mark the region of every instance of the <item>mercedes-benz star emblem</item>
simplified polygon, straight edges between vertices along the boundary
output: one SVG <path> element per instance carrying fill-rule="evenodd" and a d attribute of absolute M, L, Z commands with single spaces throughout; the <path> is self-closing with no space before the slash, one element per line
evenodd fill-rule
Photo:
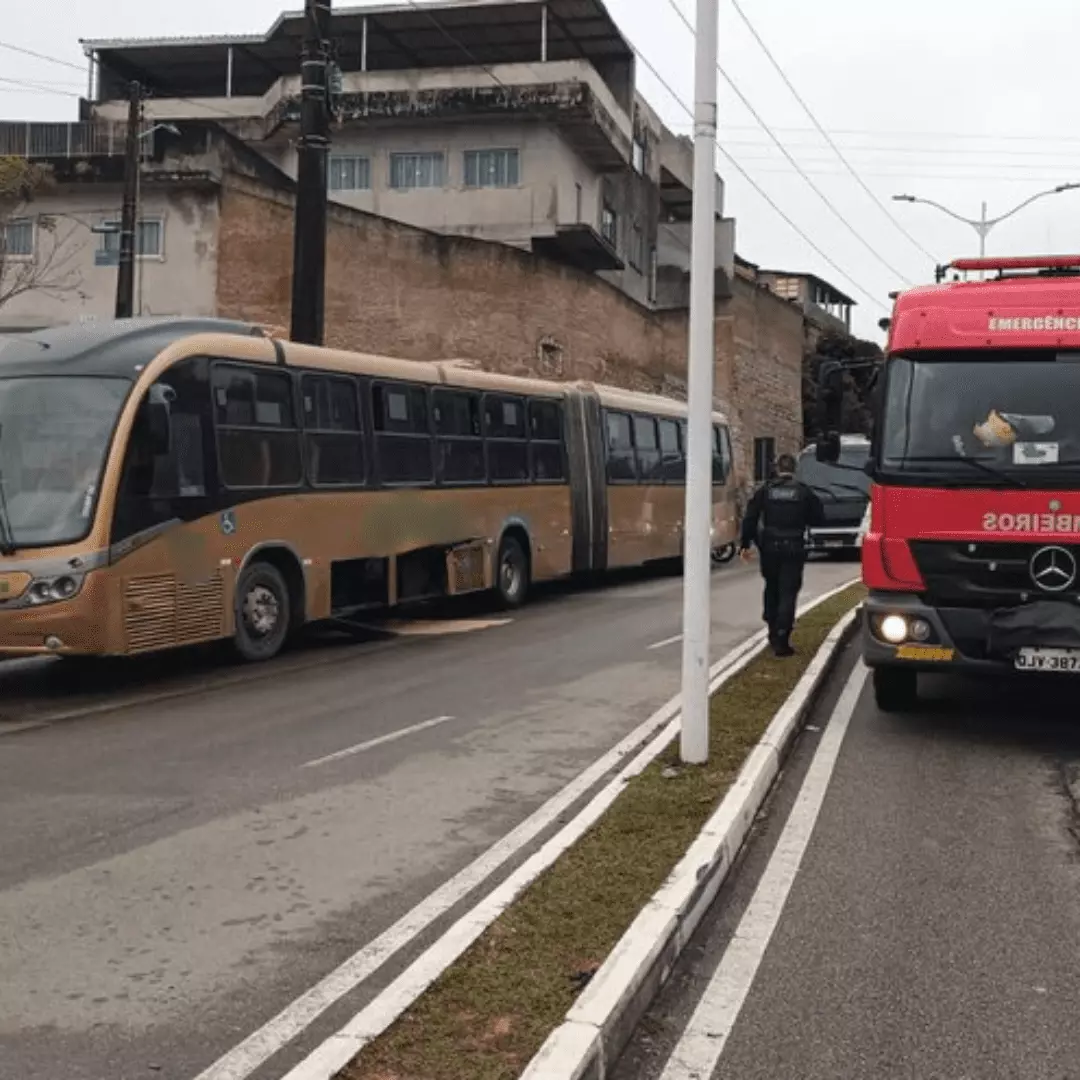
<path fill-rule="evenodd" d="M 1076 580 L 1078 572 L 1077 561 L 1073 554 L 1065 548 L 1054 546 L 1040 548 L 1032 557 L 1029 569 L 1031 578 L 1035 585 L 1045 592 L 1056 593 L 1062 592 L 1070 588 Z"/>

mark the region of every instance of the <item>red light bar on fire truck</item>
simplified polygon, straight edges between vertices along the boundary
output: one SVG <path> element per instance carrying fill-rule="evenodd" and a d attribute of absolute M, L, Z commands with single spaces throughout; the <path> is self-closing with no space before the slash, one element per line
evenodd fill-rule
<path fill-rule="evenodd" d="M 939 280 L 950 270 L 970 272 L 974 271 L 1045 270 L 1080 270 L 1080 255 L 1047 255 L 1045 256 L 1028 256 L 968 258 L 957 259 L 943 266 L 938 268 Z"/>

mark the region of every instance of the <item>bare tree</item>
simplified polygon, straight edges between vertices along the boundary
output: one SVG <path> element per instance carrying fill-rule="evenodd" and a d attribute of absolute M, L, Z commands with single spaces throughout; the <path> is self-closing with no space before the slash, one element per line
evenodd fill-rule
<path fill-rule="evenodd" d="M 56 215 L 34 214 L 32 204 L 35 197 L 50 190 L 55 183 L 50 167 L 15 157 L 0 157 L 0 308 L 23 293 L 38 292 L 55 297 L 80 290 L 81 277 L 74 262 L 82 247 L 73 241 L 80 226 L 76 222 L 60 223 Z M 29 255 L 12 250 L 15 225 L 28 220 L 33 230 L 33 241 Z"/>

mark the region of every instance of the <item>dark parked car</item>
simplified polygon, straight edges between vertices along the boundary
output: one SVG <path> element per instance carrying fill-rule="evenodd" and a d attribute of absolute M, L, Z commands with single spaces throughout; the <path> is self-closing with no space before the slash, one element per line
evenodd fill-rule
<path fill-rule="evenodd" d="M 870 442 L 864 436 L 842 436 L 840 460 L 835 465 L 817 461 L 814 444 L 805 448 L 799 456 L 796 477 L 815 491 L 822 501 L 825 513 L 825 525 L 810 531 L 810 551 L 854 555 L 860 551 L 863 520 L 869 504 L 870 480 L 863 469 L 869 456 Z"/>

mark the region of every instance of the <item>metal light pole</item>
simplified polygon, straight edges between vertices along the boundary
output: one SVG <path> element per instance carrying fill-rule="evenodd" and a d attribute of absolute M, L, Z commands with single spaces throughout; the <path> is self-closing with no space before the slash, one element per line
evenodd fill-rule
<path fill-rule="evenodd" d="M 712 405 L 715 326 L 715 225 L 716 203 L 715 159 L 717 123 L 718 0 L 697 0 L 695 75 L 694 144 L 688 380 L 688 437 L 684 547 L 681 759 L 688 764 L 704 764 L 709 757 L 709 681 L 711 532 L 712 518 Z"/>
<path fill-rule="evenodd" d="M 969 219 L 932 200 L 906 194 L 894 195 L 892 200 L 932 206 L 957 220 L 974 228 L 979 236 L 979 258 L 985 257 L 987 236 L 994 227 L 1017 213 L 1038 199 L 1080 188 L 1080 183 L 1067 183 L 1033 195 L 1006 213 L 992 219 L 987 218 L 987 202 L 982 202 L 980 219 Z"/>

